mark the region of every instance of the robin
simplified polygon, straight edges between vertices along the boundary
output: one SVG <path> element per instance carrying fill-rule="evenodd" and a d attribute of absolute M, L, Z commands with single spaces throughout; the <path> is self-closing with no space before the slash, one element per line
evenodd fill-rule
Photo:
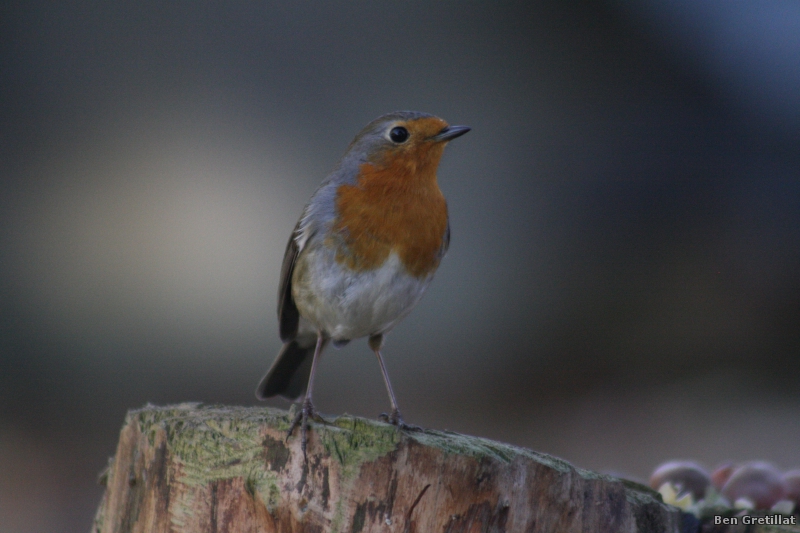
<path fill-rule="evenodd" d="M 306 206 L 288 242 L 282 265 L 278 298 L 279 335 L 284 345 L 257 389 L 256 396 L 261 400 L 278 395 L 293 401 L 305 391 L 304 401 L 290 427 L 287 437 L 301 424 L 303 452 L 306 446 L 308 418 L 319 419 L 312 402 L 314 375 L 320 357 L 328 342 L 338 348 L 357 338 L 368 337 L 368 344 L 377 356 L 391 404 L 388 422 L 403 428 L 410 428 L 403 421 L 381 353 L 384 337 L 421 299 L 449 246 L 450 232 L 446 201 L 437 183 L 436 171 L 446 143 L 470 131 L 468 126 L 450 126 L 442 119 L 425 113 L 404 111 L 386 114 L 371 122 L 354 138 L 335 170 L 323 181 Z"/>

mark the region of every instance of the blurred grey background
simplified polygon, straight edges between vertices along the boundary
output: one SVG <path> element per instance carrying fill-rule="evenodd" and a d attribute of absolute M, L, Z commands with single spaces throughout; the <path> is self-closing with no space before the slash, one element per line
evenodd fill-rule
<path fill-rule="evenodd" d="M 275 299 L 284 244 L 307 199 L 361 128 L 378 115 L 403 108 L 430 112 L 474 130 L 448 147 L 438 176 L 451 212 L 452 246 L 422 304 L 387 338 L 386 361 L 408 422 L 498 439 L 564 457 L 578 466 L 644 478 L 662 459 L 691 457 L 711 466 L 723 460 L 767 459 L 784 468 L 800 466 L 800 7 L 796 1 L 546 1 L 531 2 L 329 2 L 274 4 L 261 2 L 4 2 L 0 12 L 0 520 L 8 533 L 87 531 L 102 491 L 95 478 L 113 452 L 126 410 L 151 402 L 255 403 L 254 388 L 279 349 Z M 320 369 L 316 402 L 322 413 L 375 416 L 389 407 L 376 362 L 363 341 L 327 354 Z"/>

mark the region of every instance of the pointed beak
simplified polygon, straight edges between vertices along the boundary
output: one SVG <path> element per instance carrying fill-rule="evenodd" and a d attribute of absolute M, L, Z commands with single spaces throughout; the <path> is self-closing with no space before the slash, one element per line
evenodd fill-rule
<path fill-rule="evenodd" d="M 430 138 L 432 140 L 436 142 L 444 142 L 449 141 L 458 137 L 465 134 L 471 130 L 471 128 L 467 126 L 459 125 L 454 126 L 450 126 L 446 127 L 437 134 Z"/>

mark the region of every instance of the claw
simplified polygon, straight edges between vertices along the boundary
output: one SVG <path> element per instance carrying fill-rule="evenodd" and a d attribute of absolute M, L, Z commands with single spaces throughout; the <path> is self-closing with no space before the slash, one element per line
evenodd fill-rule
<path fill-rule="evenodd" d="M 399 429 L 409 431 L 421 431 L 424 429 L 419 426 L 407 424 L 405 423 L 399 410 L 394 408 L 391 415 L 387 415 L 387 413 L 381 413 L 378 418 L 383 421 L 390 424 L 397 426 Z"/>
<path fill-rule="evenodd" d="M 286 436 L 286 442 L 292 434 L 295 428 L 300 424 L 301 430 L 301 448 L 303 452 L 304 458 L 306 458 L 306 451 L 308 439 L 307 437 L 308 427 L 308 419 L 310 418 L 316 422 L 328 424 L 316 411 L 313 405 L 309 399 L 306 399 L 296 414 L 291 424 Z"/>

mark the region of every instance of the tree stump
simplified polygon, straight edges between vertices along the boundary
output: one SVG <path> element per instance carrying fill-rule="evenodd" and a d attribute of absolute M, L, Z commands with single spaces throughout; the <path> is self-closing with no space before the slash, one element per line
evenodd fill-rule
<path fill-rule="evenodd" d="M 327 424 L 312 423 L 305 460 L 297 437 L 284 438 L 294 413 L 270 408 L 219 407 L 185 404 L 166 407 L 151 406 L 128 412 L 115 457 L 100 479 L 107 487 L 95 519 L 92 533 L 143 532 L 243 532 L 403 532 L 681 532 L 687 517 L 676 508 L 662 503 L 658 494 L 643 486 L 576 468 L 558 458 L 489 440 L 440 431 L 401 431 L 385 423 L 343 415 Z"/>

